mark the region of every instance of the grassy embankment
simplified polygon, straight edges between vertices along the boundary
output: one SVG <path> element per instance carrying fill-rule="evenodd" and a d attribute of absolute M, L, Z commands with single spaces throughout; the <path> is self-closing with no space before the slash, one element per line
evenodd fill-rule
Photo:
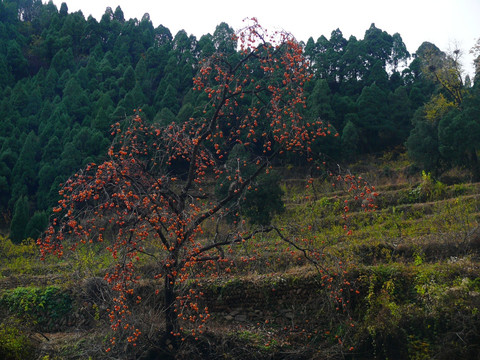
<path fill-rule="evenodd" d="M 315 203 L 304 201 L 304 189 L 300 181 L 290 180 L 284 183 L 286 210 L 276 221 L 286 228 L 312 227 L 301 236 L 315 239 L 315 245 L 322 248 L 325 255 L 320 274 L 296 249 L 286 247 L 273 235 L 266 235 L 255 243 L 238 249 L 238 257 L 229 274 L 204 283 L 204 301 L 212 315 L 207 331 L 196 341 L 186 333 L 180 352 L 185 358 L 268 359 L 348 358 L 353 359 L 387 358 L 392 359 L 475 359 L 480 350 L 480 285 L 479 274 L 480 230 L 478 226 L 480 199 L 480 184 L 447 185 L 433 180 L 428 175 L 407 177 L 408 162 L 403 160 L 378 163 L 370 161 L 352 166 L 355 173 L 363 173 L 379 190 L 378 210 L 371 214 L 352 209 L 347 223 L 354 235 L 345 236 L 341 215 L 344 199 L 327 184 L 315 183 Z M 135 323 L 144 333 L 136 348 L 120 341 L 110 354 L 105 353 L 111 335 L 106 314 L 111 293 L 100 278 L 111 265 L 110 255 L 97 247 L 83 248 L 60 260 L 52 258 L 39 262 L 35 246 L 29 242 L 15 247 L 2 237 L 0 245 L 0 358 L 8 352 L 11 359 L 80 359 L 123 358 L 122 353 L 134 358 L 147 354 L 162 319 L 158 310 L 160 298 L 151 295 L 156 284 L 145 280 L 139 283 L 136 291 L 143 296 L 143 303 L 134 309 Z M 155 272 L 155 265 L 145 258 L 139 266 L 146 278 Z M 242 257 L 256 257 L 256 262 L 242 262 Z"/>

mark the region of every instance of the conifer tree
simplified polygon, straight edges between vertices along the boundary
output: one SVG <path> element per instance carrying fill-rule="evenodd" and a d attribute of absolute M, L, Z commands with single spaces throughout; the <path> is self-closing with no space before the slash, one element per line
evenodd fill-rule
<path fill-rule="evenodd" d="M 29 209 L 28 198 L 24 195 L 19 198 L 15 203 L 12 220 L 10 227 L 10 237 L 12 241 L 17 244 L 24 240 L 26 235 L 26 227 L 29 221 Z"/>

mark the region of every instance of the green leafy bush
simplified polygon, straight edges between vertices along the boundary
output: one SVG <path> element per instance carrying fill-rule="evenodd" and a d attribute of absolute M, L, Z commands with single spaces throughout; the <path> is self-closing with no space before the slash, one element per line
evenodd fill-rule
<path fill-rule="evenodd" d="M 0 358 L 6 360 L 19 360 L 34 359 L 34 350 L 31 342 L 27 336 L 18 329 L 14 327 L 1 323 L 0 326 Z"/>
<path fill-rule="evenodd" d="M 72 310 L 72 300 L 69 294 L 54 286 L 50 286 L 43 289 L 34 287 L 19 287 L 15 289 L 4 292 L 0 298 L 0 306 L 4 307 L 10 313 L 19 317 L 28 319 L 42 328 L 51 328 L 56 325 L 56 322 L 66 316 Z"/>
<path fill-rule="evenodd" d="M 19 244 L 14 244 L 9 238 L 0 236 L 0 275 L 8 275 L 11 273 L 20 274 L 31 273 L 33 269 L 39 262 L 39 252 L 35 242 L 33 239 L 25 239 Z"/>
<path fill-rule="evenodd" d="M 446 193 L 447 186 L 439 181 L 435 181 L 432 177 L 430 173 L 426 173 L 425 171 L 422 171 L 422 180 L 420 184 L 415 188 L 409 192 L 409 202 L 413 203 L 427 201 L 431 201 L 440 200 L 444 198 Z"/>

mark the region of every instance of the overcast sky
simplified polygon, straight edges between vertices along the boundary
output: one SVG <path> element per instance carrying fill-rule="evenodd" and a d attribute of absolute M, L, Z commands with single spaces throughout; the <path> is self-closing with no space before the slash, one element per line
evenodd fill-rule
<path fill-rule="evenodd" d="M 299 40 L 307 41 L 310 36 L 315 40 L 323 34 L 330 39 L 330 33 L 338 27 L 347 40 L 351 34 L 361 40 L 371 23 L 392 35 L 398 31 L 410 53 L 414 53 L 424 40 L 432 42 L 445 52 L 456 42 L 464 53 L 464 68 L 468 74 L 473 75 L 472 56 L 468 53 L 480 35 L 480 0 L 404 0 L 400 1 L 380 0 L 248 0 L 110 0 L 53 0 L 59 9 L 62 2 L 66 2 L 70 13 L 81 10 L 86 19 L 90 14 L 99 21 L 108 5 L 113 9 L 120 5 L 126 19 L 134 18 L 141 19 L 143 15 L 148 12 L 155 28 L 161 24 L 167 27 L 174 36 L 181 29 L 199 38 L 206 33 L 213 33 L 218 24 L 225 22 L 235 29 L 242 27 L 242 20 L 247 17 L 257 17 L 261 25 L 270 30 L 283 29 L 290 32 Z"/>

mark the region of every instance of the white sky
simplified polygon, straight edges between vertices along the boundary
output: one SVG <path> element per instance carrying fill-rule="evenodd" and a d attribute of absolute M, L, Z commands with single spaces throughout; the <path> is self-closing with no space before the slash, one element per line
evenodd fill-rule
<path fill-rule="evenodd" d="M 247 17 L 257 17 L 261 25 L 270 30 L 283 29 L 290 32 L 299 40 L 307 41 L 310 36 L 315 40 L 323 34 L 329 39 L 332 31 L 339 28 L 347 40 L 351 34 L 361 40 L 371 23 L 392 35 L 398 31 L 410 53 L 414 53 L 424 40 L 431 42 L 446 52 L 455 42 L 464 53 L 463 61 L 466 72 L 473 78 L 472 56 L 468 53 L 480 36 L 480 0 L 404 0 L 400 1 L 382 0 L 242 0 L 235 1 L 224 0 L 53 0 L 59 9 L 62 2 L 66 2 L 70 13 L 81 10 L 86 19 L 90 14 L 99 21 L 109 5 L 113 10 L 120 5 L 126 19 L 134 18 L 141 19 L 144 13 L 149 13 L 153 26 L 164 25 L 174 35 L 182 29 L 198 38 L 205 34 L 213 32 L 218 24 L 225 22 L 235 29 L 242 27 L 242 20 Z"/>

